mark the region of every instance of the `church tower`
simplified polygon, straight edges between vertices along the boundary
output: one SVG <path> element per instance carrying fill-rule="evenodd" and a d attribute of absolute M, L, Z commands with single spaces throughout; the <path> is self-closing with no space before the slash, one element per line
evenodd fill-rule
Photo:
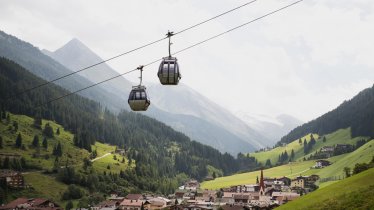
<path fill-rule="evenodd" d="M 263 175 L 263 169 L 261 169 L 260 184 L 259 182 L 260 188 L 259 195 L 262 196 L 266 195 L 265 194 L 265 187 Z"/>

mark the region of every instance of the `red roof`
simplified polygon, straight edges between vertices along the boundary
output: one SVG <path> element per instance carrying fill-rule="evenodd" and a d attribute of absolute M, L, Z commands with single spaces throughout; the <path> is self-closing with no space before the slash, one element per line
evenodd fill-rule
<path fill-rule="evenodd" d="M 139 200 L 143 198 L 144 197 L 140 194 L 128 194 L 126 197 L 126 199 L 133 200 Z"/>
<path fill-rule="evenodd" d="M 28 202 L 30 200 L 27 198 L 17 198 L 17 199 L 12 201 L 6 205 L 5 206 L 1 206 L 0 209 L 13 209 L 17 207 L 17 206 Z"/>

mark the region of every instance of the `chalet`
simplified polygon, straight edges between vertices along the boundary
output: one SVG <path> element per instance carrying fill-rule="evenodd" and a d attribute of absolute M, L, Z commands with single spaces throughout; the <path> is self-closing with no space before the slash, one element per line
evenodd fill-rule
<path fill-rule="evenodd" d="M 233 196 L 235 204 L 236 203 L 248 203 L 250 200 L 250 196 L 246 194 L 234 194 Z"/>
<path fill-rule="evenodd" d="M 197 190 L 200 186 L 199 182 L 196 180 L 191 180 L 187 182 L 186 182 L 184 187 L 185 187 L 186 190 Z"/>
<path fill-rule="evenodd" d="M 22 188 L 25 186 L 24 179 L 24 178 L 20 172 L 9 170 L 1 170 L 0 173 L 0 181 L 3 180 L 1 181 L 5 182 L 8 187 L 13 188 Z"/>
<path fill-rule="evenodd" d="M 3 206 L 0 206 L 0 210 L 7 210 L 22 209 L 26 209 L 45 210 L 64 210 L 59 205 L 47 199 L 39 198 L 27 199 L 29 198 L 16 198 L 18 199 L 14 200 L 7 204 Z"/>
<path fill-rule="evenodd" d="M 334 148 L 335 150 L 334 146 L 323 146 L 320 151 L 322 152 L 326 152 L 331 153 L 329 152 L 334 152 Z"/>
<path fill-rule="evenodd" d="M 331 165 L 331 163 L 329 161 L 325 160 L 317 160 L 316 163 L 315 168 L 323 168 L 327 166 Z"/>
<path fill-rule="evenodd" d="M 140 210 L 142 205 L 143 205 L 143 201 L 141 200 L 134 200 L 126 199 L 122 201 L 119 206 L 118 209 L 123 210 Z"/>
<path fill-rule="evenodd" d="M 125 198 L 125 199 L 130 200 L 143 200 L 143 195 L 141 194 L 128 194 Z"/>
<path fill-rule="evenodd" d="M 120 202 L 112 200 L 106 200 L 102 202 L 92 207 L 91 206 L 91 210 L 114 210 L 118 208 L 120 204 Z"/>
<path fill-rule="evenodd" d="M 296 193 L 290 192 L 273 192 L 272 194 L 272 198 L 278 203 L 276 204 L 281 204 L 279 205 L 286 203 L 286 202 L 294 200 L 300 197 L 300 195 Z"/>
<path fill-rule="evenodd" d="M 298 177 L 294 178 L 296 179 L 291 180 L 291 188 L 304 188 L 305 186 L 305 181 L 304 177 L 300 176 Z"/>

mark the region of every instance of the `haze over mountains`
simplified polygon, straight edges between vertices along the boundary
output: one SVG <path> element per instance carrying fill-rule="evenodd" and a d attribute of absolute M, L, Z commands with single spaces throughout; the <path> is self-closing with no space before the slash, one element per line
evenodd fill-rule
<path fill-rule="evenodd" d="M 271 144 L 274 144 L 280 140 L 284 136 L 293 129 L 303 124 L 301 120 L 295 118 L 295 117 L 285 114 L 276 116 L 275 118 L 270 116 L 264 115 L 256 115 L 243 112 L 237 112 L 236 115 L 245 122 L 252 128 L 263 135 L 271 141 Z"/>

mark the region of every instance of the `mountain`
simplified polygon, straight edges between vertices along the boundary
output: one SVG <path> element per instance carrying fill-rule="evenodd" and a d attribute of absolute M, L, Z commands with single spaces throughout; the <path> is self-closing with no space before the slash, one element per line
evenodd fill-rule
<path fill-rule="evenodd" d="M 72 71 L 50 57 L 41 52 L 40 50 L 29 43 L 23 41 L 13 36 L 0 31 L 0 56 L 14 61 L 29 71 L 45 80 L 50 81 L 64 75 L 72 73 Z M 99 102 L 104 106 L 114 111 L 118 112 L 127 104 L 127 100 L 123 100 L 110 92 L 98 86 L 97 86 L 78 93 L 81 95 Z M 93 83 L 87 79 L 79 75 L 76 74 L 60 80 L 55 83 L 70 91 L 74 91 L 92 85 Z"/>
<path fill-rule="evenodd" d="M 181 83 L 176 87 L 163 86 L 159 84 L 150 86 L 149 92 L 152 97 L 152 103 L 160 109 L 166 112 L 174 114 L 191 116 L 203 120 L 204 122 L 212 124 L 216 129 L 211 132 L 219 132 L 219 130 L 224 130 L 233 135 L 229 141 L 226 138 L 226 144 L 232 144 L 231 139 L 241 139 L 253 146 L 243 152 L 253 150 L 253 148 L 262 148 L 268 140 L 247 125 L 241 120 L 227 110 L 213 102 L 193 89 L 182 83 Z M 197 129 L 200 125 L 196 125 Z"/>
<path fill-rule="evenodd" d="M 285 135 L 293 129 L 302 124 L 303 122 L 296 118 L 292 116 L 284 114 L 276 116 L 275 118 L 265 115 L 257 115 L 251 114 L 244 112 L 237 112 L 236 115 L 245 122 L 252 128 L 259 133 L 263 134 L 266 138 L 270 140 L 270 144 L 266 146 L 272 146 L 278 141 Z"/>
<path fill-rule="evenodd" d="M 351 100 L 345 101 L 335 109 L 317 118 L 294 129 L 289 133 L 282 138 L 278 144 L 279 145 L 283 143 L 288 143 L 305 135 L 309 133 L 316 133 L 322 135 L 333 132 L 339 129 L 351 127 L 351 137 L 363 136 L 374 137 L 374 84 L 373 86 L 362 91 L 352 98 Z"/>
<path fill-rule="evenodd" d="M 171 126 L 175 129 L 184 133 L 193 139 L 202 143 L 213 146 L 223 152 L 228 152 L 235 155 L 239 152 L 249 152 L 264 146 L 268 140 L 264 137 L 255 131 L 231 113 L 185 85 L 181 84 L 177 86 L 172 86 L 152 85 L 147 87 L 151 100 L 152 105 L 147 112 L 141 113 L 155 118 Z M 102 61 L 102 59 L 81 42 L 77 39 L 73 39 L 60 48 L 53 52 L 45 50 L 45 54 L 48 55 L 65 66 L 72 69 L 79 69 L 83 66 L 88 66 Z M 103 67 L 97 65 L 94 69 L 78 73 L 93 82 L 99 81 L 119 74 L 113 69 L 104 63 Z M 131 83 L 123 77 L 121 77 L 112 82 L 107 83 L 104 88 L 121 99 L 127 100 L 123 97 L 128 95 Z"/>
<path fill-rule="evenodd" d="M 62 64 L 69 69 L 75 71 L 79 70 L 96 63 L 104 61 L 98 56 L 94 53 L 78 39 L 73 39 L 62 47 L 53 52 L 46 50 L 41 51 L 55 60 Z M 113 70 L 110 66 L 105 63 L 93 67 L 86 71 L 82 71 L 78 73 L 80 75 L 86 78 L 92 82 L 96 83 L 109 78 L 114 77 L 119 75 L 119 73 Z M 130 92 L 132 84 L 128 80 L 123 77 L 120 77 L 109 81 L 101 85 L 103 87 L 110 92 L 118 95 L 118 96 L 127 100 L 127 94 L 118 94 L 118 92 Z"/>

